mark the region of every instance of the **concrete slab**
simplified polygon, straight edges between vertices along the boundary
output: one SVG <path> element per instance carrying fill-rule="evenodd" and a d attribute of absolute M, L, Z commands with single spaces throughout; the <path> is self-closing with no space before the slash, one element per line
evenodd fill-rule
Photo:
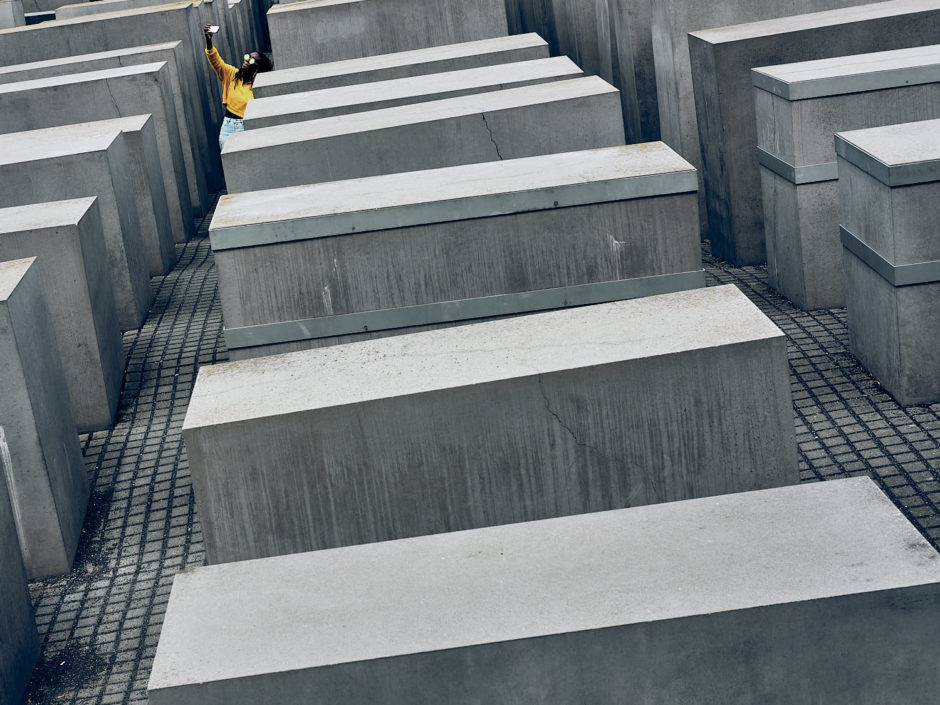
<path fill-rule="evenodd" d="M 0 261 L 36 257 L 43 280 L 44 293 L 72 406 L 72 413 L 79 433 L 105 429 L 111 425 L 118 405 L 123 378 L 124 358 L 110 278 L 100 216 L 95 198 L 79 199 L 0 209 Z"/>
<path fill-rule="evenodd" d="M 456 3 L 443 0 L 306 0 L 299 2 L 275 5 L 267 13 L 272 49 L 276 65 L 285 68 L 370 56 L 504 36 L 508 34 L 504 0 L 466 0 Z"/>
<path fill-rule="evenodd" d="M 169 72 L 166 62 L 160 62 L 24 81 L 0 85 L 0 107 L 7 115 L 0 132 L 13 132 L 150 113 L 153 117 L 153 128 L 156 134 L 159 160 L 155 175 L 161 178 L 174 240 L 184 242 L 194 234 L 192 211 L 173 96 L 169 86 Z M 160 275 L 167 271 L 161 267 Z"/>
<path fill-rule="evenodd" d="M 26 574 L 31 580 L 69 572 L 79 539 L 89 495 L 89 488 L 54 334 L 43 291 L 43 283 L 34 257 L 0 263 L 0 394 L 4 402 L 0 410 L 0 463 L 13 506 Z"/>
<path fill-rule="evenodd" d="M 697 290 L 532 315 L 204 367 L 200 369 L 183 428 L 209 563 L 221 562 L 391 539 L 795 483 L 798 477 L 784 335 L 733 286 Z"/>
<path fill-rule="evenodd" d="M 234 193 L 397 172 L 402 172 L 618 145 L 624 142 L 617 90 L 594 76 L 491 92 L 247 131 L 231 136 L 223 152 L 223 162 L 229 193 Z"/>
<path fill-rule="evenodd" d="M 837 133 L 842 242 L 845 255 L 849 348 L 900 404 L 929 404 L 940 399 L 940 331 L 936 323 L 940 292 L 940 245 L 936 237 L 937 202 L 940 197 L 940 119 Z"/>
<path fill-rule="evenodd" d="M 752 72 L 757 112 L 758 158 L 761 164 L 765 237 L 768 259 L 768 278 L 773 287 L 803 309 L 845 307 L 842 249 L 839 237 L 838 175 L 833 137 L 836 132 L 940 117 L 940 45 L 914 48 L 758 68 Z"/>
<path fill-rule="evenodd" d="M 879 3 L 694 32 L 689 35 L 691 61 L 700 143 L 703 150 L 703 170 L 708 233 L 714 254 L 740 266 L 765 262 L 760 171 L 755 148 L 757 144 L 756 120 L 750 71 L 754 67 L 940 43 L 940 8 L 934 0 L 893 0 Z"/>
<path fill-rule="evenodd" d="M 253 93 L 257 99 L 298 92 L 316 90 L 444 72 L 512 62 L 548 58 L 548 44 L 535 33 L 495 38 L 340 61 L 276 70 L 257 76 L 253 85 Z"/>
<path fill-rule="evenodd" d="M 931 653 L 940 625 L 940 557 L 867 477 L 445 534 L 196 569 L 176 575 L 148 689 L 153 705 L 250 703 L 272 691 L 289 701 L 311 692 L 342 693 L 343 703 L 491 703 L 512 691 L 515 702 L 534 705 L 546 702 L 641 703 L 686 702 L 692 692 L 704 702 L 770 702 L 784 690 L 800 702 L 821 696 L 831 703 L 931 702 L 938 678 Z M 911 673 L 910 679 L 884 678 L 884 673 Z"/>
<path fill-rule="evenodd" d="M 161 4 L 161 0 L 87 0 L 79 3 L 61 5 L 55 9 L 56 19 L 64 19 L 92 14 L 150 7 Z"/>
<path fill-rule="evenodd" d="M 638 297 L 704 286 L 697 226 L 696 176 L 691 166 L 661 142 L 479 164 L 223 196 L 210 228 L 230 360 L 404 333 L 486 318 Z"/>
<path fill-rule="evenodd" d="M 123 330 L 137 328 L 144 319 L 150 303 L 149 274 L 138 222 L 127 149 L 119 121 L 102 121 L 0 135 L 0 175 L 5 186 L 0 191 L 0 207 L 4 207 L 91 196 L 97 197 L 108 256 L 108 269 L 113 288 L 119 324 Z"/>
<path fill-rule="evenodd" d="M 249 102 L 245 114 L 245 129 L 250 129 L 411 104 L 573 78 L 582 76 L 582 70 L 566 57 L 554 57 L 412 77 L 256 99 Z"/>
<path fill-rule="evenodd" d="M 25 26 L 26 22 L 21 0 L 2 0 L 0 3 L 0 28 L 10 28 L 20 26 Z"/>

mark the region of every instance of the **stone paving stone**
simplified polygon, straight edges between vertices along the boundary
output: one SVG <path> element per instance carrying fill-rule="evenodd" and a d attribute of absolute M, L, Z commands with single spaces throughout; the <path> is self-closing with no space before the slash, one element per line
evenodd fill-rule
<path fill-rule="evenodd" d="M 30 583 L 42 645 L 42 658 L 29 687 L 29 703 L 69 702 L 79 705 L 146 703 L 146 686 L 173 578 L 179 570 L 204 564 L 204 546 L 180 430 L 198 366 L 226 360 L 215 272 L 207 235 L 211 212 L 198 226 L 197 239 L 178 247 L 179 263 L 167 276 L 153 279 L 154 302 L 142 329 L 123 335 L 127 365 L 118 418 L 114 428 L 80 437 L 93 493 L 73 571 L 67 576 Z M 935 547 L 940 548 L 940 404 L 900 408 L 848 352 L 844 309 L 800 311 L 768 286 L 765 267 L 736 268 L 712 257 L 706 246 L 704 260 L 709 285 L 735 284 L 787 334 L 801 480 L 807 482 L 870 474 Z"/>

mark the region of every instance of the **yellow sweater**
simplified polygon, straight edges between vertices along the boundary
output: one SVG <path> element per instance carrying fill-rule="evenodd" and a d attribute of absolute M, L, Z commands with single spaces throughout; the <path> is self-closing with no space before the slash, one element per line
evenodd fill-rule
<path fill-rule="evenodd" d="M 234 79 L 238 69 L 222 61 L 217 49 L 206 50 L 207 59 L 222 83 L 222 103 L 229 112 L 240 117 L 244 116 L 247 102 L 253 98 L 253 94 L 251 84 L 245 84 L 240 80 Z"/>

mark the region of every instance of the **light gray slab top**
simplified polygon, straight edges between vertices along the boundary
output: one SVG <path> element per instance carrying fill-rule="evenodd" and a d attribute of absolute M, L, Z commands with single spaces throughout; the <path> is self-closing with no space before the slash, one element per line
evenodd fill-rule
<path fill-rule="evenodd" d="M 184 429 L 325 408 L 593 366 L 779 337 L 783 333 L 734 286 L 722 286 L 481 323 L 201 367 L 184 423 Z"/>
<path fill-rule="evenodd" d="M 314 110 L 400 99 L 485 87 L 493 87 L 550 78 L 570 78 L 582 75 L 582 70 L 567 57 L 553 57 L 403 78 L 253 99 L 248 103 L 245 116 L 247 120 Z"/>
<path fill-rule="evenodd" d="M 509 641 L 930 584 L 940 582 L 940 556 L 867 477 L 734 494 L 203 567 L 177 574 L 174 582 L 148 688 L 162 688 Z"/>
<path fill-rule="evenodd" d="M 5 302 L 12 294 L 30 267 L 36 261 L 35 257 L 6 261 L 0 261 L 0 302 Z"/>
<path fill-rule="evenodd" d="M 522 48 L 547 45 L 546 41 L 534 33 L 522 34 L 440 46 L 318 64 L 273 71 L 257 76 L 254 84 L 255 88 L 343 75 L 360 73 L 407 65 L 440 61 L 467 56 L 501 52 Z"/>
<path fill-rule="evenodd" d="M 889 0 L 891 1 L 790 16 L 773 19 L 690 32 L 690 34 L 710 44 L 720 44 L 820 28 L 837 26 L 862 21 L 939 9 L 936 0 Z"/>
<path fill-rule="evenodd" d="M 888 186 L 901 186 L 940 180 L 940 120 L 924 121 L 842 132 L 835 135 L 836 152 L 840 156 Z"/>
<path fill-rule="evenodd" d="M 0 29 L 0 38 L 9 33 L 38 32 L 50 27 L 79 24 L 102 21 L 118 17 L 139 16 L 142 20 L 148 15 L 193 7 L 192 0 L 145 7 L 141 8 L 113 11 L 45 21 L 34 25 L 4 29 Z"/>
<path fill-rule="evenodd" d="M 349 5 L 357 3 L 368 3 L 372 0 L 303 0 L 298 2 L 292 2 L 281 5 L 280 4 L 272 6 L 268 13 L 271 14 L 278 14 L 284 12 L 288 12 L 294 9 L 315 9 L 321 7 L 340 5 Z"/>
<path fill-rule="evenodd" d="M 0 77 L 7 75 L 55 66 L 96 61 L 122 56 L 128 56 L 155 51 L 173 49 L 180 45 L 180 41 L 168 42 L 129 48 L 64 57 L 48 60 L 4 66 L 0 66 Z"/>
<path fill-rule="evenodd" d="M 43 160 L 74 154 L 106 150 L 122 131 L 139 129 L 145 121 L 151 118 L 148 114 L 121 118 L 117 118 L 14 133 L 0 134 L 0 165 Z"/>
<path fill-rule="evenodd" d="M 117 67 L 101 70 L 68 74 L 5 84 L 0 83 L 0 94 L 13 93 L 57 86 L 78 84 L 123 77 L 156 73 L 166 66 L 166 61 L 121 67 Z"/>
<path fill-rule="evenodd" d="M 752 70 L 752 79 L 755 86 L 791 101 L 868 91 L 881 90 L 894 87 L 940 82 L 940 44 L 896 50 L 839 57 L 756 68 Z"/>
<path fill-rule="evenodd" d="M 209 229 L 214 251 L 227 249 L 456 220 L 696 191 L 697 177 L 693 167 L 662 142 L 655 142 L 449 167 L 399 174 L 392 174 L 226 195 L 221 198 Z"/>
<path fill-rule="evenodd" d="M 74 225 L 78 224 L 95 201 L 96 197 L 84 197 L 73 199 L 4 208 L 0 208 L 0 235 L 49 228 Z"/>
<path fill-rule="evenodd" d="M 250 150 L 346 134 L 374 131 L 409 124 L 417 124 L 522 107 L 528 105 L 552 103 L 618 92 L 615 88 L 598 77 L 591 76 L 457 97 L 401 106 L 250 130 L 233 134 L 225 144 L 224 153 Z"/>

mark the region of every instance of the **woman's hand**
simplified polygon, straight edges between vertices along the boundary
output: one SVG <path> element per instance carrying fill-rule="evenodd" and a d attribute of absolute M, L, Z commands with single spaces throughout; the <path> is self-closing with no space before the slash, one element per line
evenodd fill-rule
<path fill-rule="evenodd" d="M 206 46 L 207 50 L 212 50 L 212 34 L 213 34 L 210 30 L 211 25 L 208 24 L 204 26 L 204 34 L 206 41 Z"/>

